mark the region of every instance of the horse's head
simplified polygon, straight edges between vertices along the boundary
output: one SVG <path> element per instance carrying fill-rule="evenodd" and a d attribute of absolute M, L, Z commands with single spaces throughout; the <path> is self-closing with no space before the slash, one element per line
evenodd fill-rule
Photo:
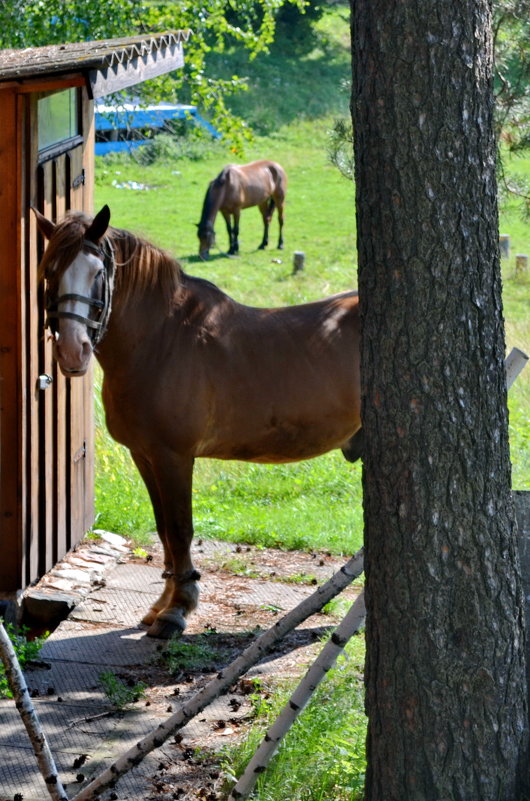
<path fill-rule="evenodd" d="M 213 226 L 210 222 L 206 222 L 197 224 L 198 231 L 198 235 L 200 243 L 199 248 L 199 255 L 201 259 L 206 260 L 209 258 L 209 250 L 215 246 L 215 234 Z"/>
<path fill-rule="evenodd" d="M 55 224 L 34 209 L 39 229 L 49 242 L 39 268 L 41 277 L 46 280 L 47 327 L 52 330 L 54 355 L 63 374 L 68 377 L 85 375 L 94 348 L 103 336 L 110 312 L 114 266 L 112 251 L 109 244 L 102 241 L 109 225 L 110 213 L 108 206 L 104 206 L 92 220 L 84 215 L 75 213 L 69 215 L 59 224 Z"/>

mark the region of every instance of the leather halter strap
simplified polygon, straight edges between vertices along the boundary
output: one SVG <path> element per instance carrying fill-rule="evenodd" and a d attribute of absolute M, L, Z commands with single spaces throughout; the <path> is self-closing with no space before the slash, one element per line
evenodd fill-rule
<path fill-rule="evenodd" d="M 90 250 L 102 260 L 104 268 L 103 300 L 72 293 L 67 293 L 61 296 L 55 301 L 47 302 L 47 312 L 46 327 L 53 329 L 50 320 L 65 318 L 75 320 L 84 324 L 87 328 L 93 347 L 101 340 L 105 332 L 110 314 L 115 264 L 113 248 L 108 240 L 104 240 L 103 247 L 88 239 L 84 239 L 82 243 L 82 249 Z M 69 300 L 79 302 L 95 308 L 100 311 L 99 318 L 95 320 L 73 312 L 59 310 L 59 304 Z"/>

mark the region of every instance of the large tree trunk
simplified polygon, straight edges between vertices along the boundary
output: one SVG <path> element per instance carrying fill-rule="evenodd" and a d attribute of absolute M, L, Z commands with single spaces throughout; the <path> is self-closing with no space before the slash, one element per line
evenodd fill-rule
<path fill-rule="evenodd" d="M 527 706 L 523 641 L 524 625 L 510 480 L 495 171 L 490 5 L 483 0 L 400 0 L 352 0 L 353 83 L 352 108 L 355 142 L 362 345 L 363 423 L 365 433 L 364 486 L 366 547 L 368 768 L 366 791 L 367 801 L 516 801 L 527 750 Z"/>

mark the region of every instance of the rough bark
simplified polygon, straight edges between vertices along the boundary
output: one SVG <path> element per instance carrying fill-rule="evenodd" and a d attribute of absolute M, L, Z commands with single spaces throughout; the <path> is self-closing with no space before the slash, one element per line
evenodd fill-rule
<path fill-rule="evenodd" d="M 523 606 L 511 499 L 495 171 L 490 8 L 486 0 L 401 0 L 357 0 L 352 3 L 353 82 L 352 108 L 355 142 L 360 301 L 362 326 L 362 413 L 365 436 L 364 479 L 367 634 L 366 707 L 369 715 L 367 801 L 514 801 L 521 790 L 522 763 L 527 754 L 527 704 L 525 684 Z"/>

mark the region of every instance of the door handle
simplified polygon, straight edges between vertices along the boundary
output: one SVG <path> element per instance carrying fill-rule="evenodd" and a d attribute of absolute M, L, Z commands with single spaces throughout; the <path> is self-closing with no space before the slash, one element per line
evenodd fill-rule
<path fill-rule="evenodd" d="M 48 374 L 42 374 L 38 376 L 36 383 L 36 391 L 42 391 L 48 388 L 53 382 L 53 378 Z"/>

